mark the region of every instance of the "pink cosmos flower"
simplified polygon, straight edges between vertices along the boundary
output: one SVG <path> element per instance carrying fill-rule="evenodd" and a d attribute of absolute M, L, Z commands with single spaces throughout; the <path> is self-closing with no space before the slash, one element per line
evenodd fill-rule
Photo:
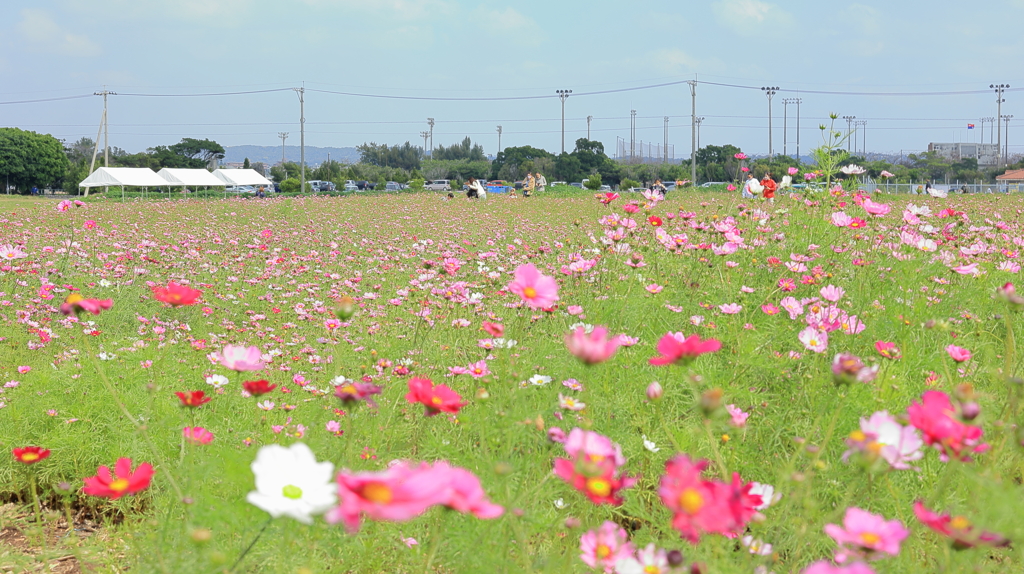
<path fill-rule="evenodd" d="M 243 346 L 225 345 L 220 354 L 215 356 L 221 365 L 228 369 L 240 372 L 262 370 L 265 366 L 259 348 L 255 346 L 251 346 L 247 347 Z"/>
<path fill-rule="evenodd" d="M 614 355 L 621 343 L 618 336 L 608 338 L 608 329 L 603 326 L 597 326 L 588 334 L 583 327 L 578 327 L 571 333 L 566 335 L 565 340 L 569 352 L 586 364 L 594 364 L 606 361 Z"/>
<path fill-rule="evenodd" d="M 789 167 L 787 171 L 790 176 L 796 175 L 799 171 L 799 169 L 795 167 Z"/>
<path fill-rule="evenodd" d="M 1010 541 L 1002 535 L 982 530 L 976 527 L 966 518 L 962 516 L 952 516 L 948 514 L 938 514 L 928 509 L 919 499 L 914 505 L 914 513 L 917 519 L 928 528 L 952 540 L 954 549 L 960 550 L 977 546 L 993 546 L 998 547 L 1010 545 Z"/>
<path fill-rule="evenodd" d="M 576 305 L 569 305 L 566 310 L 569 314 L 573 316 L 577 316 L 582 314 L 584 310 L 582 306 Z"/>
<path fill-rule="evenodd" d="M 811 563 L 801 574 L 876 574 L 872 568 L 862 562 L 857 562 L 847 565 L 841 566 L 837 566 L 826 560 Z"/>
<path fill-rule="evenodd" d="M 654 542 L 647 545 L 643 550 L 637 550 L 635 558 L 631 557 L 622 559 L 616 562 L 615 569 L 616 574 L 655 574 L 668 573 L 673 571 L 668 559 L 668 553 L 662 549 L 658 549 Z"/>
<path fill-rule="evenodd" d="M 876 341 L 875 346 L 876 351 L 883 357 L 888 359 L 895 360 L 902 358 L 901 352 L 894 342 Z"/>
<path fill-rule="evenodd" d="M 770 303 L 766 304 L 761 306 L 761 310 L 768 315 L 776 315 L 782 311 L 776 306 Z"/>
<path fill-rule="evenodd" d="M 615 573 L 615 565 L 620 560 L 630 558 L 634 551 L 633 545 L 629 542 L 626 531 L 613 522 L 605 521 L 599 529 L 589 531 L 582 536 L 580 544 L 582 561 L 592 568 L 600 568 L 607 574 Z"/>
<path fill-rule="evenodd" d="M 429 378 L 412 377 L 408 382 L 409 393 L 405 397 L 408 403 L 421 403 L 426 407 L 425 416 L 433 416 L 441 412 L 455 414 L 467 403 L 462 400 L 460 395 L 445 385 L 439 384 L 435 386 Z"/>
<path fill-rule="evenodd" d="M 623 501 L 619 493 L 623 490 L 632 487 L 637 479 L 624 475 L 620 475 L 620 469 L 625 463 L 620 446 L 612 442 L 609 438 L 594 432 L 574 428 L 564 442 L 565 449 L 570 458 L 557 458 L 554 462 L 554 474 L 584 494 L 595 504 L 621 505 Z"/>
<path fill-rule="evenodd" d="M 533 309 L 541 309 L 552 306 L 559 299 L 557 282 L 553 278 L 543 275 L 532 263 L 519 266 L 515 271 L 513 281 L 506 287 L 514 293 L 520 296 L 525 304 Z"/>
<path fill-rule="evenodd" d="M 866 212 L 874 216 L 880 217 L 889 213 L 891 209 L 890 205 L 873 202 L 870 198 L 865 198 L 862 205 Z"/>
<path fill-rule="evenodd" d="M 821 297 L 830 302 L 836 302 L 844 296 L 845 290 L 839 287 L 832 285 L 828 285 L 820 290 Z"/>
<path fill-rule="evenodd" d="M 880 455 L 893 469 L 902 470 L 912 469 L 910 463 L 921 459 L 925 455 L 919 450 L 924 444 L 915 428 L 902 426 L 886 410 L 873 413 L 869 419 L 860 418 L 860 429 L 851 433 L 847 442 L 853 449 L 843 454 L 844 461 L 856 450 L 865 452 L 872 456 Z"/>
<path fill-rule="evenodd" d="M 20 249 L 19 247 L 7 244 L 0 246 L 0 260 L 9 261 L 28 257 L 28 254 Z"/>
<path fill-rule="evenodd" d="M 979 443 L 984 431 L 979 427 L 967 424 L 956 418 L 956 411 L 948 395 L 940 391 L 931 390 L 924 393 L 921 402 L 913 402 L 907 411 L 910 423 L 923 433 L 925 442 L 943 452 L 941 457 L 945 462 L 951 455 L 959 460 L 969 460 L 969 452 L 980 453 L 989 449 L 989 444 Z"/>
<path fill-rule="evenodd" d="M 504 326 L 499 323 L 495 323 L 487 321 L 482 321 L 482 327 L 490 336 L 500 338 L 504 336 Z"/>
<path fill-rule="evenodd" d="M 972 355 L 970 350 L 951 344 L 944 349 L 955 362 L 960 363 L 964 362 L 970 359 Z"/>
<path fill-rule="evenodd" d="M 748 159 L 748 157 L 745 153 L 741 152 L 737 152 L 739 153 L 734 154 L 734 158 L 739 160 Z"/>
<path fill-rule="evenodd" d="M 727 185 L 727 190 L 730 191 L 734 191 L 737 189 L 736 186 L 730 183 L 730 184 Z"/>
<path fill-rule="evenodd" d="M 742 311 L 742 306 L 735 303 L 730 303 L 728 304 L 723 304 L 718 307 L 722 313 L 727 314 L 736 314 Z"/>
<path fill-rule="evenodd" d="M 823 353 L 828 348 L 828 334 L 813 327 L 809 326 L 799 333 L 798 338 L 804 345 L 807 350 L 813 351 L 819 353 Z"/>
<path fill-rule="evenodd" d="M 717 352 L 721 347 L 721 342 L 715 339 L 701 340 L 697 334 L 686 337 L 680 332 L 673 333 L 669 332 L 660 339 L 657 345 L 657 351 L 661 356 L 652 358 L 648 361 L 651 365 L 660 366 L 676 363 L 682 363 L 687 364 L 703 354 Z"/>
<path fill-rule="evenodd" d="M 660 293 L 663 289 L 663 287 L 659 285 L 655 284 L 651 284 L 644 287 L 648 292 L 652 294 L 656 294 Z"/>
<path fill-rule="evenodd" d="M 663 502 L 673 514 L 672 527 L 679 531 L 682 537 L 696 544 L 699 540 L 702 533 L 717 533 L 724 534 L 732 531 L 735 526 L 726 503 L 717 493 L 716 484 L 703 478 L 702 474 L 709 464 L 705 459 L 694 463 L 685 455 L 678 455 L 666 462 L 665 473 L 661 478 L 658 494 Z"/>
<path fill-rule="evenodd" d="M 326 521 L 332 524 L 343 523 L 351 534 L 359 530 L 363 514 L 372 520 L 382 520 L 398 522 L 409 520 L 422 514 L 433 505 L 447 503 L 452 501 L 450 468 L 429 465 L 422 463 L 414 466 L 404 461 L 398 461 L 383 472 L 353 472 L 343 469 L 337 476 L 339 505 L 325 514 Z"/>
<path fill-rule="evenodd" d="M 824 527 L 825 533 L 834 539 L 841 548 L 837 553 L 837 561 L 844 562 L 850 556 L 872 559 L 884 554 L 895 556 L 899 554 L 901 542 L 909 536 L 909 532 L 899 520 L 886 521 L 882 516 L 873 514 L 856 507 L 849 507 L 845 514 L 842 527 L 834 524 L 828 524 Z"/>
<path fill-rule="evenodd" d="M 214 440 L 214 435 L 208 430 L 202 427 L 183 427 L 183 436 L 186 442 L 193 444 L 200 445 L 208 444 Z"/>
<path fill-rule="evenodd" d="M 63 200 L 57 205 L 56 210 L 59 212 L 65 212 L 69 210 L 73 205 L 72 201 L 67 200 Z"/>
<path fill-rule="evenodd" d="M 971 275 L 978 276 L 981 272 L 978 268 L 976 263 L 971 263 L 964 265 L 953 267 L 951 270 L 959 274 L 964 275 Z"/>
<path fill-rule="evenodd" d="M 19 366 L 16 371 L 20 374 L 25 374 L 31 371 L 33 367 L 29 366 Z"/>
<path fill-rule="evenodd" d="M 466 369 L 466 374 L 470 375 L 474 378 L 479 378 L 492 374 L 490 373 L 486 360 L 481 360 L 470 364 Z"/>
<path fill-rule="evenodd" d="M 726 409 L 731 418 L 730 423 L 733 426 L 737 428 L 742 428 L 746 426 L 746 421 L 750 414 L 745 412 L 733 404 L 727 404 Z"/>
<path fill-rule="evenodd" d="M 482 488 L 479 478 L 468 470 L 448 465 L 446 461 L 439 461 L 433 465 L 433 470 L 447 471 L 448 488 L 445 496 L 439 504 L 443 505 L 465 514 L 471 514 L 481 519 L 491 519 L 499 517 L 504 513 L 504 508 L 491 502 Z"/>

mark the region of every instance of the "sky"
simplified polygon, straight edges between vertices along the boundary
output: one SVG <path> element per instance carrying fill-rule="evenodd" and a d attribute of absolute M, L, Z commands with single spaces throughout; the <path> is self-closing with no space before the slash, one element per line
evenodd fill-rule
<path fill-rule="evenodd" d="M 289 132 L 288 146 L 299 144 L 299 99 L 289 88 L 304 87 L 307 146 L 349 147 L 369 142 L 422 145 L 428 117 L 434 118 L 434 145 L 449 145 L 469 136 L 491 155 L 498 150 L 497 126 L 502 125 L 501 147 L 528 145 L 561 151 L 561 104 L 554 90 L 573 89 L 565 104 L 565 148 L 587 134 L 587 116 L 592 116 L 591 135 L 614 157 L 618 138 L 630 144 L 630 110 L 636 110 L 636 141 L 663 143 L 666 115 L 674 158 L 689 158 L 691 146 L 691 95 L 687 80 L 697 79 L 696 113 L 701 117 L 700 146 L 732 144 L 753 155 L 769 152 L 769 101 L 759 87 L 779 86 L 771 105 L 773 152 L 796 154 L 796 104 L 783 105 L 783 98 L 800 98 L 800 153 L 821 143 L 820 125 L 833 113 L 867 122 L 856 134 L 857 146 L 874 153 L 911 153 L 926 149 L 929 142 L 970 141 L 989 141 L 993 125 L 980 119 L 997 115 L 996 95 L 989 84 L 1009 84 L 1001 114 L 1009 116 L 1010 154 L 1024 152 L 1024 37 L 1001 23 L 1024 21 L 1024 0 L 947 1 L 677 0 L 614 1 L 308 0 L 8 0 L 0 4 L 0 125 L 48 133 L 67 141 L 96 136 L 104 102 L 92 93 L 109 89 L 110 145 L 134 152 L 192 137 L 213 139 L 223 145 L 280 145 L 279 132 Z"/>

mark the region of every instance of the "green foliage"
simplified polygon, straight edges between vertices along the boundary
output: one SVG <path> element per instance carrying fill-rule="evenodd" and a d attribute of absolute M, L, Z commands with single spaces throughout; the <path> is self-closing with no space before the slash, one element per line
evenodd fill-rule
<path fill-rule="evenodd" d="M 435 160 L 463 160 L 471 162 L 487 161 L 482 146 L 478 144 L 472 144 L 470 137 L 467 136 L 460 144 L 454 144 L 449 147 L 439 146 L 433 150 L 430 159 Z"/>
<path fill-rule="evenodd" d="M 739 177 L 741 162 L 735 158 L 735 154 L 740 153 L 740 148 L 729 144 L 721 146 L 710 145 L 696 151 L 696 159 L 699 181 L 732 181 Z"/>
<path fill-rule="evenodd" d="M 568 182 L 576 182 L 583 178 L 584 174 L 581 167 L 579 159 L 574 155 L 567 153 L 561 153 L 555 160 L 555 176 Z"/>
<path fill-rule="evenodd" d="M 602 179 L 600 174 L 595 172 L 588 176 L 587 180 L 584 183 L 585 187 L 590 190 L 594 191 L 599 190 L 602 184 Z"/>
<path fill-rule="evenodd" d="M 360 163 L 397 168 L 405 170 L 417 169 L 421 166 L 422 148 L 414 147 L 408 140 L 404 145 L 391 147 L 386 144 L 366 143 L 356 147 L 360 154 Z"/>
<path fill-rule="evenodd" d="M 29 193 L 33 185 L 40 188 L 51 187 L 61 187 L 68 172 L 69 162 L 61 142 L 51 135 L 22 130 L 17 128 L 0 128 L 0 183 L 5 186 L 8 181 L 22 193 Z"/>
<path fill-rule="evenodd" d="M 280 188 L 283 193 L 298 193 L 301 188 L 301 180 L 294 178 L 289 178 L 280 182 Z"/>
<path fill-rule="evenodd" d="M 554 158 L 553 154 L 545 150 L 528 146 L 508 147 L 498 153 L 491 163 L 491 179 L 502 179 L 512 181 L 517 180 L 528 171 L 521 167 L 526 161 L 535 160 L 539 158 Z"/>
<path fill-rule="evenodd" d="M 245 157 L 244 160 L 243 165 L 243 169 L 251 169 L 251 165 L 248 157 Z"/>
<path fill-rule="evenodd" d="M 637 181 L 633 180 L 626 178 L 628 179 L 623 179 L 620 183 L 620 190 L 624 191 L 636 187 L 640 187 L 641 183 Z"/>
<path fill-rule="evenodd" d="M 413 190 L 421 191 L 425 184 L 425 180 L 422 178 L 414 178 L 408 182 L 409 188 Z"/>

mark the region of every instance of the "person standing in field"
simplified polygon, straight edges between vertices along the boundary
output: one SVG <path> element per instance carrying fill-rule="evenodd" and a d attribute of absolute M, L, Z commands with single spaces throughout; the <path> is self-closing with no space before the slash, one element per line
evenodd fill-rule
<path fill-rule="evenodd" d="M 527 173 L 524 180 L 523 191 L 523 197 L 529 197 L 534 190 L 536 185 L 536 181 L 532 173 Z"/>
<path fill-rule="evenodd" d="M 547 181 L 545 177 L 541 173 L 537 172 L 535 181 L 536 187 L 536 192 L 544 192 L 547 185 Z"/>
<path fill-rule="evenodd" d="M 746 181 L 745 181 L 741 191 L 741 196 L 744 198 L 753 198 L 755 194 L 752 187 L 759 183 L 754 177 L 752 173 L 748 172 Z"/>
<path fill-rule="evenodd" d="M 764 198 L 770 202 L 768 203 L 774 204 L 775 192 L 777 188 L 777 182 L 772 177 L 771 172 L 766 172 L 764 177 L 759 184 L 764 187 L 763 194 Z"/>

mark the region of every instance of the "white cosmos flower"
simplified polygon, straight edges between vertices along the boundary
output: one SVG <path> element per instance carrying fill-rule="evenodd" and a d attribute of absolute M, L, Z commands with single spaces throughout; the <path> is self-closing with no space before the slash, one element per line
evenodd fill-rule
<path fill-rule="evenodd" d="M 215 374 L 205 378 L 205 382 L 210 385 L 214 386 L 216 388 L 221 388 L 229 383 L 229 379 L 223 375 Z"/>
<path fill-rule="evenodd" d="M 566 504 L 562 498 L 557 498 L 559 499 L 554 500 L 553 505 L 558 509 L 563 509 L 567 507 L 568 505 Z"/>
<path fill-rule="evenodd" d="M 317 462 L 312 451 L 304 443 L 296 443 L 287 448 L 274 444 L 262 447 L 251 466 L 255 479 L 256 489 L 247 495 L 248 502 L 267 512 L 273 517 L 287 516 L 304 523 L 312 524 L 312 516 L 321 514 L 336 504 L 336 487 L 332 478 L 334 468 L 331 462 Z"/>
<path fill-rule="evenodd" d="M 660 449 L 654 442 L 649 440 L 646 435 L 642 435 L 643 444 L 645 448 L 651 452 L 658 452 Z"/>
<path fill-rule="evenodd" d="M 531 384 L 537 386 L 549 384 L 552 380 L 551 377 L 538 374 L 535 374 L 527 381 Z"/>

